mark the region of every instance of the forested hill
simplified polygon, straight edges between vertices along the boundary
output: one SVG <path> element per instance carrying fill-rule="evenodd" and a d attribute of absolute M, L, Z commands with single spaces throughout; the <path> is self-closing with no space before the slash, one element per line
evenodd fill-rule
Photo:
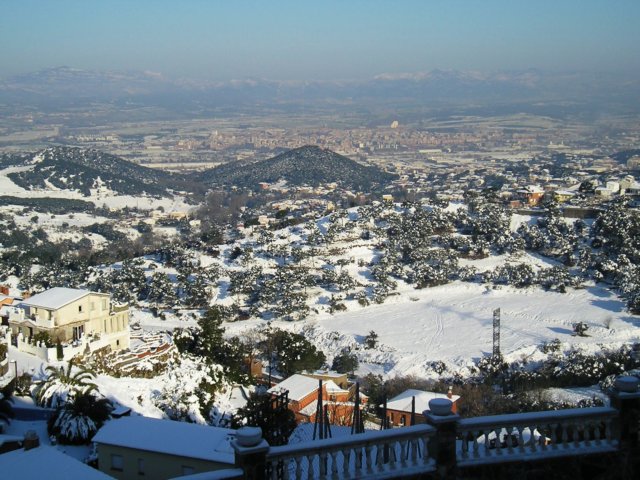
<path fill-rule="evenodd" d="M 315 146 L 304 146 L 286 152 L 272 158 L 252 163 L 241 164 L 237 163 L 226 164 L 203 172 L 201 179 L 206 183 L 212 185 L 236 186 L 242 188 L 257 189 L 260 182 L 273 183 L 284 181 L 290 186 L 300 186 L 304 185 L 315 186 L 334 182 L 345 188 L 364 191 L 368 191 L 387 184 L 396 177 L 376 167 L 363 165 L 337 153 Z"/>
<path fill-rule="evenodd" d="M 196 182 L 192 182 L 178 175 L 141 166 L 123 159 L 117 156 L 95 150 L 70 147 L 53 147 L 31 154 L 4 155 L 0 160 L 1 165 L 25 166 L 30 168 L 8 174 L 11 180 L 25 189 L 54 189 L 78 191 L 85 196 L 91 196 L 91 190 L 100 187 L 125 195 L 139 195 L 144 194 L 162 197 L 170 197 L 173 191 L 184 190 L 192 192 L 200 190 L 200 185 Z"/>

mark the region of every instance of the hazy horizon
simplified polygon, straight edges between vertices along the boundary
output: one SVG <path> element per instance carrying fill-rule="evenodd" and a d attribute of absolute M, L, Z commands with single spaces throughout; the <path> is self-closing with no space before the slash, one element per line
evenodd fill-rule
<path fill-rule="evenodd" d="M 637 46 L 640 42 L 640 2 L 628 0 L 614 2 L 568 0 L 564 2 L 541 1 L 525 3 L 496 0 L 481 2 L 462 1 L 402 2 L 359 1 L 345 2 L 223 2 L 151 0 L 90 2 L 75 0 L 52 2 L 27 0 L 3 2 L 0 6 L 1 29 L 0 77 L 7 77 L 64 65 L 86 70 L 139 71 L 157 72 L 170 79 L 185 78 L 214 81 L 250 78 L 308 81 L 369 79 L 382 74 L 412 74 L 437 70 L 494 72 L 523 70 L 605 72 L 637 72 L 640 68 Z"/>

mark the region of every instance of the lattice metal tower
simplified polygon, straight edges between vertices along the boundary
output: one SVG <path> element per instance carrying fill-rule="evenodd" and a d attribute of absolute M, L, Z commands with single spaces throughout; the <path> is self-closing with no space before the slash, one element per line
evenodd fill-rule
<path fill-rule="evenodd" d="M 493 311 L 493 356 L 496 357 L 500 355 L 500 308 L 498 308 Z"/>

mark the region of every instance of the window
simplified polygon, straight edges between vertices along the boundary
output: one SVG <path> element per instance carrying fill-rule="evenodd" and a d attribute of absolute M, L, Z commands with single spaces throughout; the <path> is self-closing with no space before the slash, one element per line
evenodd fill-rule
<path fill-rule="evenodd" d="M 144 463 L 144 459 L 140 458 L 139 457 L 137 462 L 138 468 L 138 475 L 145 475 Z"/>
<path fill-rule="evenodd" d="M 111 454 L 111 469 L 117 471 L 123 471 L 123 459 L 122 455 L 115 454 Z"/>
<path fill-rule="evenodd" d="M 182 468 L 182 475 L 191 475 L 195 473 L 195 468 L 190 466 L 186 466 L 184 465 L 180 468 Z"/>
<path fill-rule="evenodd" d="M 400 424 L 401 426 L 405 426 L 406 424 L 406 418 L 403 414 L 400 419 Z"/>
<path fill-rule="evenodd" d="M 95 302 L 91 301 L 93 302 L 90 302 L 90 307 L 91 311 L 94 311 L 95 309 Z"/>
<path fill-rule="evenodd" d="M 102 301 L 102 310 L 106 310 L 107 308 L 107 301 L 108 300 L 104 299 Z"/>
<path fill-rule="evenodd" d="M 79 305 L 78 308 L 78 312 L 81 313 L 82 311 L 82 305 Z"/>

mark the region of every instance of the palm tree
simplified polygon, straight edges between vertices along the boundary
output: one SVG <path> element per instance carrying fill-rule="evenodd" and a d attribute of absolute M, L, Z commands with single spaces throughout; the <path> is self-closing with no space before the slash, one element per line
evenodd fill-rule
<path fill-rule="evenodd" d="M 84 366 L 75 366 L 73 359 L 68 363 L 66 370 L 62 367 L 58 368 L 49 365 L 46 369 L 48 373 L 47 378 L 39 383 L 36 392 L 36 400 L 42 406 L 54 408 L 61 406 L 72 400 L 79 394 L 88 394 L 97 389 L 97 385 L 91 381 L 95 379 L 95 372 Z"/>
<path fill-rule="evenodd" d="M 59 408 L 52 418 L 48 422 L 48 434 L 55 435 L 59 442 L 65 444 L 87 444 L 104 423 L 110 416 L 113 406 L 110 400 L 106 398 L 98 398 L 91 393 L 77 393 L 72 400 L 68 401 L 63 408 Z"/>
<path fill-rule="evenodd" d="M 0 420 L 10 424 L 11 419 L 15 417 L 12 404 L 13 402 L 11 389 L 8 387 L 6 387 L 0 391 Z"/>

